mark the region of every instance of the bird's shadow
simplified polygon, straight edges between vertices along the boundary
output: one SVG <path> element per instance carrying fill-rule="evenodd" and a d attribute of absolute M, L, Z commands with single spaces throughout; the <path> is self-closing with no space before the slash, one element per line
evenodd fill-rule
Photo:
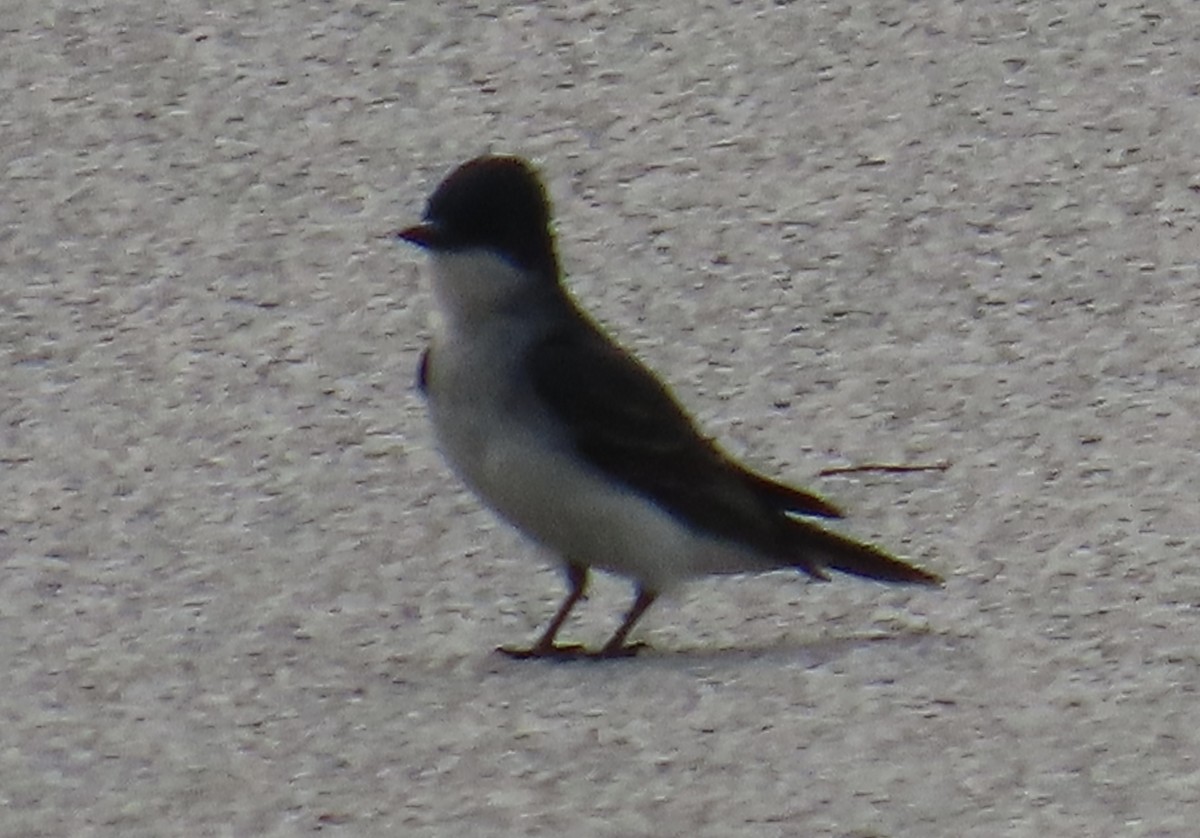
<path fill-rule="evenodd" d="M 792 637 L 783 637 L 771 642 L 754 645 L 711 647 L 700 646 L 668 648 L 647 644 L 635 655 L 615 657 L 571 656 L 515 660 L 498 651 L 492 657 L 510 666 L 603 667 L 606 673 L 620 667 L 639 669 L 648 667 L 667 668 L 692 668 L 698 665 L 802 665 L 809 668 L 824 665 L 856 650 L 879 644 L 894 646 L 914 646 L 942 642 L 939 636 L 923 628 L 882 633 L 876 632 L 823 638 L 806 641 Z"/>

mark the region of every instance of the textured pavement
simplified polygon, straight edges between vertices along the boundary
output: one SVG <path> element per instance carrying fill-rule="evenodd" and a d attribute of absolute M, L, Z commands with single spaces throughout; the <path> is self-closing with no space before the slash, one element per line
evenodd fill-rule
<path fill-rule="evenodd" d="M 630 836 L 1186 836 L 1200 818 L 1200 54 L 1200 9 L 1185 2 L 669 3 L 274 3 L 13 2 L 0 25 L 0 651 L 0 834 L 7 836 Z M 823 493 L 851 512 L 844 526 L 948 577 L 943 591 L 897 589 L 844 578 L 823 586 L 786 574 L 696 582 L 654 608 L 637 634 L 654 648 L 634 661 L 563 665 L 507 661 L 490 650 L 532 638 L 563 594 L 546 558 L 479 508 L 441 464 L 413 380 L 431 306 L 420 257 L 387 236 L 417 218 L 428 193 L 452 166 L 486 150 L 524 154 L 541 166 L 556 204 L 562 259 L 582 303 L 667 379 L 713 437 L 764 471 Z M 631 592 L 620 580 L 603 580 L 563 635 L 596 643 L 613 628 Z M 948 471 L 819 478 L 821 469 L 869 463 L 941 463 Z"/>

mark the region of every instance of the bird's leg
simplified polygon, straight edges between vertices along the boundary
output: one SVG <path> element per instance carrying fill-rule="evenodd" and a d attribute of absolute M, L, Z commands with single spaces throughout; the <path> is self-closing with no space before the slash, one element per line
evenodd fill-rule
<path fill-rule="evenodd" d="M 626 640 L 634 625 L 657 598 L 658 594 L 639 586 L 636 598 L 622 623 L 607 643 L 595 656 L 603 658 L 614 657 L 623 657 L 636 655 L 646 644 L 642 643 L 626 644 Z"/>
<path fill-rule="evenodd" d="M 556 635 L 579 600 L 584 597 L 588 578 L 588 568 L 570 562 L 567 567 L 568 594 L 544 632 L 535 644 L 529 648 L 499 647 L 499 651 L 513 658 L 522 659 L 545 657 L 569 658 L 582 656 L 588 654 L 582 646 L 575 645 L 561 646 L 555 643 Z"/>

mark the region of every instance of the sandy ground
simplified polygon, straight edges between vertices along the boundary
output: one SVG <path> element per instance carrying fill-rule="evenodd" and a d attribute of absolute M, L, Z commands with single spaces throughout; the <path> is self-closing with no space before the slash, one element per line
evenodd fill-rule
<path fill-rule="evenodd" d="M 0 371 L 0 832 L 5 836 L 577 835 L 804 836 L 1183 836 L 1200 820 L 1200 457 L 1200 8 L 1184 2 L 661 3 L 343 3 L 13 2 L 0 20 Z M 654 649 L 639 659 L 596 665 L 509 662 L 490 650 L 530 639 L 556 606 L 563 585 L 546 559 L 480 509 L 441 465 L 413 380 L 431 306 L 418 255 L 389 240 L 454 164 L 487 150 L 523 153 L 542 166 L 556 203 L 563 260 L 582 301 L 668 380 L 713 436 L 758 467 L 826 494 L 853 513 L 845 527 L 948 576 L 944 591 L 907 591 L 846 579 L 819 586 L 788 574 L 698 582 L 654 609 L 639 633 Z M 627 607 L 627 585 L 602 582 L 566 634 L 599 642 Z M 819 478 L 820 469 L 864 462 L 945 462 L 948 472 Z"/>

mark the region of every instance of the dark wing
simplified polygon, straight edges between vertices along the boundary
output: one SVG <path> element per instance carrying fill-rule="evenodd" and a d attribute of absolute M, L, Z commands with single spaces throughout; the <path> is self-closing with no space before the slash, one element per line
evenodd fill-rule
<path fill-rule="evenodd" d="M 737 465 L 737 467 L 759 496 L 776 507 L 791 514 L 813 516 L 827 518 L 843 518 L 843 513 L 839 508 L 819 496 L 776 482 Z"/>
<path fill-rule="evenodd" d="M 670 394 L 641 364 L 593 331 L 574 331 L 555 333 L 530 349 L 529 361 L 535 391 L 568 426 L 576 449 L 594 467 L 650 498 L 694 526 L 722 537 L 755 543 L 764 552 L 777 555 L 783 547 L 780 515 L 785 512 L 833 517 L 841 515 L 837 509 L 820 498 L 770 481 L 734 463 L 701 434 Z"/>

